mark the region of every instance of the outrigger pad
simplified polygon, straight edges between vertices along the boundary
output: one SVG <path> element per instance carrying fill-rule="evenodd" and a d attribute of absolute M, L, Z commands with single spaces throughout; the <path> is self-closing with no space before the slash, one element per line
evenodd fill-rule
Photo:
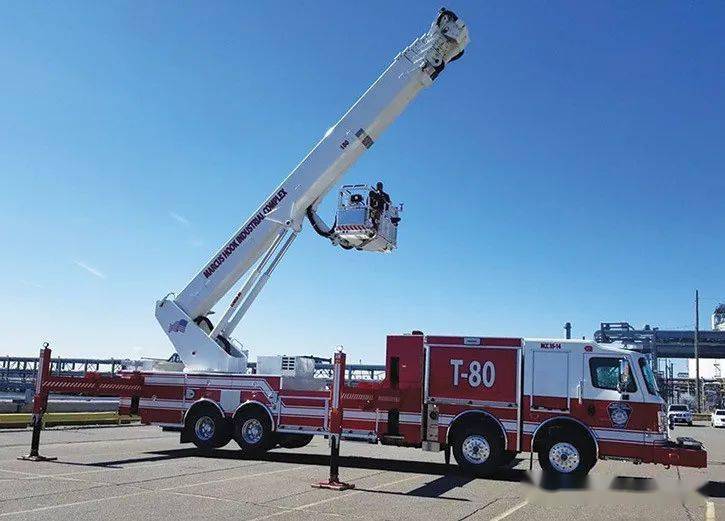
<path fill-rule="evenodd" d="M 328 489 L 340 491 L 356 488 L 354 484 L 346 483 L 334 480 L 329 480 L 312 484 L 312 488 Z"/>
<path fill-rule="evenodd" d="M 17 458 L 19 460 L 39 462 L 44 461 L 54 461 L 58 459 L 57 457 L 47 457 L 40 455 L 24 455 L 26 456 L 21 456 Z"/>

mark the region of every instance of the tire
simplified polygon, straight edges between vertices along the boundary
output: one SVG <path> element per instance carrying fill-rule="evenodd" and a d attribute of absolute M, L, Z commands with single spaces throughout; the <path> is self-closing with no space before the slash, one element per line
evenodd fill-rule
<path fill-rule="evenodd" d="M 313 435 L 297 434 L 278 434 L 277 437 L 280 447 L 290 449 L 294 449 L 301 448 L 309 444 L 313 440 Z"/>
<path fill-rule="evenodd" d="M 491 474 L 499 466 L 503 452 L 503 444 L 499 433 L 489 426 L 477 424 L 463 427 L 456 434 L 453 441 L 453 455 L 461 470 L 465 473 L 481 477 Z"/>
<path fill-rule="evenodd" d="M 262 453 L 268 450 L 274 446 L 276 441 L 272 430 L 272 426 L 268 415 L 257 408 L 248 408 L 250 409 L 240 411 L 234 419 L 234 439 L 239 445 L 243 452 L 249 454 Z"/>
<path fill-rule="evenodd" d="M 596 461 L 588 442 L 580 434 L 564 431 L 553 433 L 546 438 L 538 452 L 539 463 L 544 473 L 556 476 L 584 476 L 590 471 Z"/>
<path fill-rule="evenodd" d="M 231 439 L 231 435 L 229 425 L 227 421 L 218 409 L 210 405 L 201 405 L 190 411 L 185 423 L 189 438 L 196 447 L 203 450 L 210 450 L 220 448 L 226 445 Z"/>
<path fill-rule="evenodd" d="M 690 422 L 687 422 L 688 427 L 689 426 L 693 426 L 693 422 L 692 421 L 688 421 Z"/>

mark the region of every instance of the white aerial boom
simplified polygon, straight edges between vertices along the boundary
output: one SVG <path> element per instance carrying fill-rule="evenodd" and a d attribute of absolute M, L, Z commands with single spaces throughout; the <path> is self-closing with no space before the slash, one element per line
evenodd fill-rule
<path fill-rule="evenodd" d="M 461 56 L 468 41 L 467 27 L 452 11 L 441 9 L 430 29 L 405 49 L 335 125 L 328 130 L 319 142 L 179 294 L 172 298 L 171 294 L 156 304 L 156 316 L 189 371 L 246 372 L 247 354 L 231 340 L 231 334 L 301 229 L 305 216 L 309 218 L 316 231 L 344 248 L 372 251 L 391 251 L 395 246 L 398 218 L 396 209 L 391 203 L 378 210 L 370 207 L 373 196 L 365 185 L 346 186 L 341 190 L 337 221 L 329 229 L 314 212 L 327 193 L 363 152 L 372 146 L 382 133 L 402 112 L 420 90 L 431 85 L 447 63 Z M 245 283 L 215 328 L 208 317 L 214 307 L 255 264 Z"/>

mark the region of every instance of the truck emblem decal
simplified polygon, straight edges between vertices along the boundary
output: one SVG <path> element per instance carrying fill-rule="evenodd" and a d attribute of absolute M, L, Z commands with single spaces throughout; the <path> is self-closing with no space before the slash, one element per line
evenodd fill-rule
<path fill-rule="evenodd" d="M 613 426 L 619 428 L 625 428 L 631 415 L 631 408 L 628 404 L 619 402 L 612 402 L 608 407 L 608 413 Z"/>
<path fill-rule="evenodd" d="M 176 332 L 183 333 L 184 333 L 188 322 L 186 319 L 181 319 L 171 324 L 170 325 L 168 329 L 168 333 Z"/>

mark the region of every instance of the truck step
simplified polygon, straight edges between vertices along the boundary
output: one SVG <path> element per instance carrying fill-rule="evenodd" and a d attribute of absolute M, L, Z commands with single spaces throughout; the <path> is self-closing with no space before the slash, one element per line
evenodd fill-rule
<path fill-rule="evenodd" d="M 379 442 L 383 445 L 404 446 L 410 445 L 403 436 L 399 435 L 382 435 Z"/>

